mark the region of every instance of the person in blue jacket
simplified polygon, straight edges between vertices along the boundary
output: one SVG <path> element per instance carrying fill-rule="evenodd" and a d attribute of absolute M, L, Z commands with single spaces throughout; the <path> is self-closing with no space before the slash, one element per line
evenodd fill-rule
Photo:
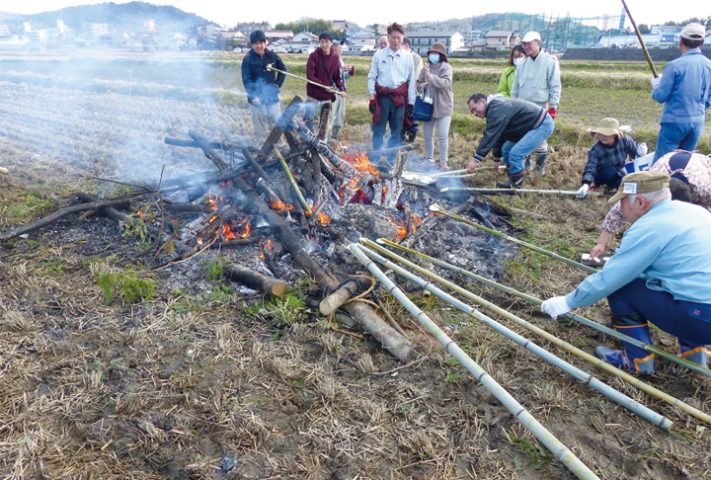
<path fill-rule="evenodd" d="M 657 102 L 664 104 L 654 159 L 655 161 L 671 151 L 678 149 L 695 151 L 704 126 L 706 111 L 711 105 L 711 62 L 701 51 L 706 33 L 704 25 L 692 23 L 685 26 L 680 34 L 679 48 L 682 56 L 667 64 L 661 76 L 651 79 L 653 89 L 652 98 Z"/>
<path fill-rule="evenodd" d="M 541 304 L 541 310 L 553 318 L 568 313 L 571 309 L 591 305 L 606 297 L 612 314 L 612 324 L 615 329 L 646 344 L 653 343 L 649 323 L 678 338 L 682 357 L 707 368 L 708 356 L 705 346 L 711 344 L 711 259 L 711 212 L 697 205 L 671 199 L 669 174 L 651 171 L 631 173 L 624 177 L 618 191 L 609 201 L 615 203 L 619 201 L 621 213 L 632 225 L 624 234 L 619 248 L 600 271 L 586 278 L 569 294 L 548 299 Z M 624 342 L 624 350 L 616 350 L 601 345 L 594 351 L 598 357 L 617 367 L 642 374 L 654 373 L 654 354 L 636 345 Z"/>
<path fill-rule="evenodd" d="M 265 33 L 259 29 L 250 33 L 250 42 L 252 47 L 243 59 L 241 67 L 242 79 L 247 95 L 252 114 L 255 134 L 260 137 L 267 136 L 271 129 L 271 125 L 277 122 L 281 114 L 279 94 L 285 79 L 285 74 L 270 70 L 267 66 L 272 66 L 281 71 L 286 71 L 286 67 L 280 57 L 272 51 L 266 48 L 267 40 Z"/>

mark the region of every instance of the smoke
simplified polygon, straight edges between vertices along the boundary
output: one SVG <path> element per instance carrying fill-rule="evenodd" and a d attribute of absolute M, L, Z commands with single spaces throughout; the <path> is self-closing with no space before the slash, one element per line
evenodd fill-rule
<path fill-rule="evenodd" d="M 200 171 L 215 170 L 199 149 L 171 146 L 164 143 L 164 137 L 188 138 L 188 131 L 196 131 L 208 140 L 238 144 L 248 142 L 252 132 L 244 93 L 240 79 L 240 61 L 235 55 L 217 52 L 174 52 L 168 51 L 134 52 L 106 50 L 78 50 L 69 55 L 58 51 L 33 52 L 23 55 L 0 53 L 0 135 L 6 149 L 10 147 L 19 152 L 24 167 L 37 168 L 76 176 L 105 177 L 129 183 L 157 184 L 160 178 L 172 178 Z"/>

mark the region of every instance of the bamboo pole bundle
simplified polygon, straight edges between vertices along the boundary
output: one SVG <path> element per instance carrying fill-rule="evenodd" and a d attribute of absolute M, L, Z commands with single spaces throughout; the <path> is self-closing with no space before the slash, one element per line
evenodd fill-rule
<path fill-rule="evenodd" d="M 587 318 L 573 312 L 569 312 L 563 316 L 624 342 L 632 344 L 647 351 L 702 375 L 711 378 L 711 370 L 700 365 L 673 354 L 653 345 L 647 344 L 639 340 Z M 499 283 L 465 269 L 386 239 L 380 238 L 377 242 L 421 258 L 441 267 L 452 271 L 536 305 L 540 305 L 542 300 L 534 296 Z"/>
<path fill-rule="evenodd" d="M 430 210 L 443 214 L 457 221 L 484 231 L 497 237 L 502 238 L 525 247 L 559 261 L 591 273 L 596 273 L 598 270 L 555 253 L 511 236 L 497 230 L 487 227 L 448 210 L 444 209 L 434 203 L 430 206 Z"/>
<path fill-rule="evenodd" d="M 711 416 L 684 402 L 644 382 L 638 378 L 601 360 L 578 348 L 561 340 L 544 330 L 529 323 L 532 328 L 530 330 L 552 342 L 581 359 L 599 367 L 609 373 L 618 377 L 648 394 L 674 406 L 703 422 L 711 423 Z M 360 240 L 367 246 L 407 266 L 429 278 L 449 288 L 478 303 L 491 306 L 491 310 L 512 321 L 517 321 L 511 313 L 495 305 L 424 268 L 419 266 L 367 239 Z"/>
<path fill-rule="evenodd" d="M 369 257 L 422 288 L 427 290 L 453 306 L 476 319 L 488 327 L 541 358 L 548 363 L 562 370 L 584 385 L 588 386 L 656 426 L 666 431 L 670 429 L 672 422 L 667 418 L 641 404 L 586 372 L 569 363 L 482 313 L 445 292 L 431 283 L 417 276 L 369 249 L 364 247 L 362 249 Z M 532 325 L 521 318 L 511 314 L 507 316 L 518 325 L 532 331 L 538 328 Z M 493 304 L 472 294 L 469 298 L 491 310 L 501 310 Z M 547 339 L 559 346 L 567 343 L 551 335 L 555 340 Z"/>
<path fill-rule="evenodd" d="M 506 407 L 508 411 L 552 453 L 554 457 L 566 466 L 573 474 L 582 479 L 598 479 L 599 477 L 593 472 L 566 446 L 549 431 L 505 389 L 470 357 L 429 318 L 426 314 L 413 303 L 401 289 L 381 271 L 375 263 L 368 258 L 359 245 L 351 244 L 348 248 L 354 255 L 408 311 L 414 317 L 443 345 L 444 349 L 456 359 L 490 392 Z"/>

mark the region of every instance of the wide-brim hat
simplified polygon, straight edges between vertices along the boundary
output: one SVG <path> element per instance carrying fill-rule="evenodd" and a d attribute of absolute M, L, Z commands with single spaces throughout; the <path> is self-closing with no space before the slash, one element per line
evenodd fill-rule
<path fill-rule="evenodd" d="M 620 133 L 620 125 L 618 120 L 614 118 L 603 118 L 597 125 L 593 127 L 588 129 L 588 133 L 595 134 L 597 133 L 608 136 L 619 135 Z"/>
<path fill-rule="evenodd" d="M 445 46 L 441 43 L 434 43 L 430 48 L 427 53 L 428 55 L 431 53 L 437 53 L 443 56 L 444 60 L 447 60 L 447 51 Z"/>
<path fill-rule="evenodd" d="M 621 200 L 624 196 L 655 192 L 669 187 L 670 181 L 669 175 L 659 172 L 643 171 L 629 174 L 623 178 L 617 192 L 607 201 L 610 203 L 615 203 Z"/>

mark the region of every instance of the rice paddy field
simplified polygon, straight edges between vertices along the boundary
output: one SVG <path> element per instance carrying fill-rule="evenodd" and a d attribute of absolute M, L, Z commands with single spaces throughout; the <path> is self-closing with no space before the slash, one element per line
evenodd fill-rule
<path fill-rule="evenodd" d="M 380 292 L 382 307 L 416 347 L 413 362 L 401 364 L 360 331 L 319 315 L 308 299 L 313 282 L 304 278 L 283 301 L 243 294 L 220 275 L 218 258 L 198 257 L 182 267 L 205 273 L 200 281 L 178 285 L 167 270 L 150 271 L 140 259 L 145 247 L 135 231 L 122 230 L 105 218 L 71 219 L 0 245 L 0 478 L 17 479 L 542 479 L 575 477 L 469 374 L 386 292 Z M 185 137 L 194 130 L 213 140 L 251 139 L 258 145 L 240 80 L 241 54 L 174 53 L 138 54 L 87 51 L 76 54 L 0 54 L 0 232 L 43 216 L 80 191 L 110 196 L 121 192 L 124 183 L 149 182 L 212 168 L 200 150 L 172 148 L 162 142 L 166 136 Z M 537 338 L 539 344 L 674 422 L 669 433 L 650 424 L 433 297 L 411 288 L 413 301 L 602 479 L 702 479 L 711 477 L 709 424 Z M 527 186 L 545 189 L 577 189 L 591 139 L 586 128 L 610 115 L 631 126 L 634 139 L 654 145 L 662 107 L 651 100 L 646 64 L 562 61 L 563 92 L 547 175 L 527 177 Z M 515 236 L 573 259 L 593 247 L 608 205 L 604 199 L 519 196 L 491 199 L 510 212 Z M 454 59 L 455 116 L 450 137 L 451 167 L 462 168 L 474 152 L 484 124 L 470 115 L 464 103 L 470 94 L 495 92 L 503 61 Z M 523 248 L 507 264 L 501 282 L 541 298 L 568 293 L 586 274 Z M 460 277 L 459 284 L 586 351 L 615 340 L 578 324 L 551 321 L 527 303 Z M 366 82 L 370 58 L 345 57 L 357 70 L 348 84 L 347 123 L 339 144 L 366 148 L 370 142 Z M 711 413 L 711 382 L 659 359 L 657 373 L 644 381 L 703 412 Z M 104 280 L 109 274 L 151 285 L 150 295 L 106 297 Z M 303 83 L 288 77 L 282 91 L 283 104 L 306 91 Z M 610 314 L 605 301 L 579 312 L 606 325 Z M 288 70 L 304 75 L 306 56 L 285 55 Z M 472 186 L 491 186 L 499 177 L 490 170 L 471 179 Z M 656 331 L 657 345 L 676 353 L 675 339 Z M 711 154 L 711 122 L 707 122 L 699 151 Z M 520 328 L 492 315 L 517 332 Z"/>

